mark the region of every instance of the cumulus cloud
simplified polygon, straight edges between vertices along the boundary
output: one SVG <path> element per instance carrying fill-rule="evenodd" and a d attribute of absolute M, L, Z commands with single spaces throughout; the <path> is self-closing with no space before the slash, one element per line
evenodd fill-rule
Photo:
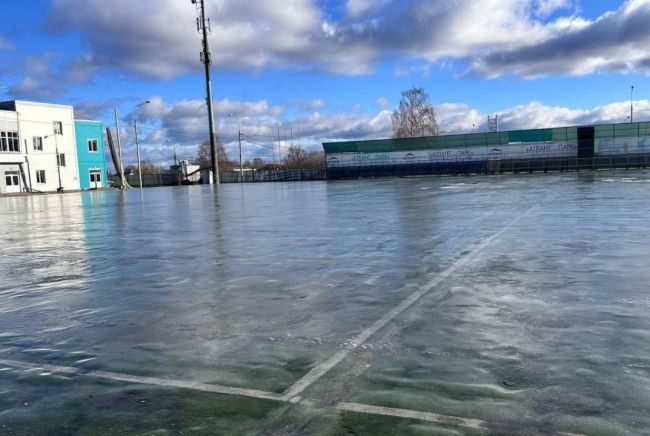
<path fill-rule="evenodd" d="M 617 9 L 591 21 L 579 16 L 572 0 L 456 0 L 452 2 L 436 2 L 421 0 L 347 0 L 343 17 L 333 19 L 317 0 L 206 0 L 213 28 L 211 40 L 214 61 L 218 68 L 229 70 L 259 70 L 267 68 L 314 70 L 350 75 L 370 74 L 377 63 L 385 59 L 401 59 L 407 61 L 422 61 L 424 65 L 452 60 L 470 63 L 470 74 L 491 77 L 507 74 L 534 77 L 555 74 L 587 74 L 597 71 L 649 71 L 650 47 L 646 23 L 650 21 L 650 0 L 627 0 Z M 51 28 L 60 31 L 79 31 L 89 48 L 91 61 L 102 67 L 117 68 L 147 77 L 170 79 L 200 68 L 198 57 L 199 41 L 195 23 L 195 12 L 189 3 L 175 0 L 158 0 L 154 9 L 147 3 L 128 0 L 53 0 L 49 21 Z"/>
<path fill-rule="evenodd" d="M 89 82 L 98 68 L 91 56 L 85 56 L 69 61 L 58 62 L 56 57 L 52 52 L 39 55 L 30 55 L 25 58 L 23 67 L 24 75 L 21 81 L 12 85 L 9 91 L 14 98 L 31 99 L 48 99 L 57 96 L 70 86 L 83 84 Z"/>
<path fill-rule="evenodd" d="M 560 10 L 569 9 L 573 7 L 573 0 L 537 0 L 535 7 L 535 11 L 538 16 L 543 17 L 547 17 Z"/>
<path fill-rule="evenodd" d="M 650 72 L 650 33 L 647 26 L 650 21 L 650 0 L 629 0 L 619 10 L 605 14 L 593 22 L 581 20 L 574 21 L 574 26 L 560 23 L 557 30 L 543 40 L 510 49 L 493 52 L 472 62 L 470 71 L 477 75 L 492 77 L 507 74 L 513 74 L 530 78 L 556 74 L 584 75 L 600 71 L 627 73 L 638 71 Z"/>
<path fill-rule="evenodd" d="M 376 10 L 391 0 L 348 0 L 346 4 L 346 11 L 348 16 L 352 18 L 357 18 L 371 11 Z"/>
<path fill-rule="evenodd" d="M 118 106 L 123 101 L 119 99 L 113 99 L 111 100 L 100 101 L 90 100 L 82 101 L 74 104 L 74 110 L 75 118 L 80 119 L 96 120 L 104 117 L 110 112 L 108 118 L 113 115 L 112 109 Z"/>
<path fill-rule="evenodd" d="M 59 31 L 80 30 L 92 52 L 98 55 L 95 60 L 103 66 L 122 68 L 149 77 L 168 79 L 199 68 L 200 37 L 196 28 L 196 12 L 190 2 L 171 0 L 157 0 L 153 9 L 150 2 L 134 2 L 130 0 L 116 0 L 109 2 L 101 0 L 54 0 L 49 16 L 50 27 Z M 279 66 L 314 48 L 309 39 L 310 33 L 319 28 L 322 12 L 309 0 L 272 0 L 261 2 L 254 0 L 206 0 L 207 8 L 211 15 L 212 29 L 211 39 L 213 60 L 220 68 L 237 69 L 261 68 L 269 66 Z"/>
<path fill-rule="evenodd" d="M 286 115 L 284 107 L 271 105 L 264 101 L 249 102 L 222 100 L 215 102 L 217 133 L 231 159 L 238 159 L 237 133 L 240 121 L 243 134 L 244 159 L 260 157 L 271 161 L 274 146 L 278 157 L 285 153 L 287 148 L 292 142 L 310 150 L 321 150 L 321 141 L 350 138 L 376 138 L 388 136 L 391 128 L 390 111 L 384 110 L 374 115 L 353 110 L 347 113 L 325 114 L 320 112 L 321 100 L 312 101 L 312 109 L 288 120 L 282 118 Z M 203 100 L 188 100 L 171 103 L 156 96 L 149 99 L 150 103 L 141 107 L 138 117 L 143 160 L 160 165 L 170 163 L 174 145 L 180 156 L 188 159 L 194 156 L 198 145 L 208 138 L 206 108 Z M 131 114 L 125 117 L 121 132 L 122 142 L 125 146 L 125 158 L 127 162 L 134 157 L 132 118 Z M 229 113 L 239 114 L 228 118 Z"/>
<path fill-rule="evenodd" d="M 382 109 L 384 109 L 387 107 L 389 103 L 387 99 L 385 97 L 381 96 L 377 98 L 378 99 L 374 102 Z"/>
<path fill-rule="evenodd" d="M 443 104 L 437 107 L 438 119 L 442 129 L 447 133 L 467 133 L 473 131 L 487 131 L 487 115 L 498 115 L 500 130 L 507 130 L 556 127 L 581 125 L 586 124 L 621 123 L 629 121 L 630 107 L 630 101 L 616 102 L 587 109 L 554 106 L 535 101 L 491 113 L 484 113 L 464 104 Z M 638 100 L 634 102 L 635 114 L 645 119 L 650 118 L 650 100 Z"/>
<path fill-rule="evenodd" d="M 388 138 L 392 135 L 391 110 L 387 107 L 374 112 L 368 112 L 355 109 L 339 113 L 324 113 L 317 109 L 290 119 L 283 119 L 287 114 L 277 106 L 269 105 L 266 101 L 246 102 L 224 100 L 217 102 L 217 132 L 229 155 L 234 160 L 238 159 L 237 120 L 225 117 L 226 111 L 238 106 L 243 134 L 243 157 L 250 160 L 258 156 L 268 161 L 285 154 L 288 146 L 292 143 L 313 151 L 320 150 L 323 142 Z M 446 134 L 466 133 L 487 131 L 487 115 L 498 115 L 501 130 L 555 127 L 590 124 L 625 122 L 629 113 L 629 101 L 616 102 L 587 109 L 548 105 L 541 102 L 530 102 L 490 113 L 483 112 L 467 104 L 461 103 L 444 103 L 436 106 L 437 117 L 440 126 Z M 192 100 L 170 103 L 159 97 L 152 97 L 149 105 L 144 106 L 139 117 L 143 160 L 159 165 L 171 163 L 174 146 L 180 158 L 189 159 L 195 156 L 198 144 L 207 139 L 208 135 L 205 105 L 202 100 Z M 133 143 L 133 130 L 130 117 L 126 117 L 121 133 L 127 164 L 135 159 Z M 647 119 L 650 115 L 650 100 L 636 100 L 634 104 L 636 114 L 641 118 Z"/>

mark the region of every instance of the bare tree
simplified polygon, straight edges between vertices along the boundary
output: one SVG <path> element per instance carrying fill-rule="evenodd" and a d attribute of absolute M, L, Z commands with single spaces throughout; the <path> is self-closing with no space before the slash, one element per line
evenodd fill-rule
<path fill-rule="evenodd" d="M 292 145 L 288 148 L 286 157 L 284 161 L 286 169 L 297 169 L 302 168 L 303 162 L 306 156 L 306 152 L 300 147 Z"/>
<path fill-rule="evenodd" d="M 422 88 L 413 87 L 402 93 L 399 109 L 393 112 L 392 119 L 394 138 L 401 138 L 425 136 L 437 136 L 441 134 L 436 119 L 435 110 L 429 99 L 427 92 Z"/>
<path fill-rule="evenodd" d="M 212 165 L 211 160 L 211 152 L 209 139 L 200 144 L 197 153 L 197 155 L 193 161 L 193 164 L 198 165 L 204 169 L 211 168 Z M 217 154 L 219 169 L 221 171 L 232 171 L 234 165 L 229 159 L 226 153 L 225 148 L 221 142 L 217 140 Z"/>
<path fill-rule="evenodd" d="M 293 145 L 288 148 L 286 159 L 284 160 L 285 168 L 290 169 L 304 169 L 322 167 L 325 163 L 324 153 L 315 151 L 309 152 L 306 151 L 300 147 Z"/>

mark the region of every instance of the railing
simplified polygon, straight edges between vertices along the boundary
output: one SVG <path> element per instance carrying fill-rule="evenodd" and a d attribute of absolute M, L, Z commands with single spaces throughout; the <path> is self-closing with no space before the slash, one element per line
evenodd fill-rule
<path fill-rule="evenodd" d="M 268 182 L 297 181 L 306 181 L 323 180 L 327 179 L 326 168 L 312 168 L 310 169 L 278 170 L 258 171 L 245 171 L 241 173 L 232 171 L 228 171 L 220 172 L 220 179 L 221 183 L 245 183 Z M 162 173 L 158 174 L 143 174 L 143 187 L 164 186 L 173 186 L 182 184 L 182 175 L 174 173 Z M 139 182 L 137 174 L 135 175 L 126 175 L 127 181 L 132 187 L 139 187 Z M 113 175 L 111 178 L 114 186 L 120 186 L 119 176 Z"/>
<path fill-rule="evenodd" d="M 650 166 L 650 154 L 637 154 L 635 155 L 620 155 L 598 156 L 590 158 L 560 157 L 528 159 L 508 159 L 475 161 L 471 160 L 450 160 L 442 162 L 431 162 L 424 159 L 389 163 L 384 161 L 380 164 L 374 164 L 366 162 L 362 164 L 328 164 L 327 173 L 329 179 L 380 178 L 438 175 L 457 175 L 519 173 L 577 171 L 584 170 L 646 168 Z"/>
<path fill-rule="evenodd" d="M 180 175 L 172 173 L 159 173 L 157 174 L 142 174 L 143 187 L 168 186 L 180 185 Z M 139 179 L 137 174 L 133 175 L 126 175 L 127 182 L 131 187 L 139 187 Z M 110 178 L 114 186 L 120 186 L 120 179 L 118 175 L 114 175 Z"/>
<path fill-rule="evenodd" d="M 245 171 L 240 173 L 235 171 L 221 172 L 220 175 L 222 183 L 242 183 L 265 182 L 298 181 L 306 181 L 323 180 L 327 179 L 327 173 L 325 168 L 312 168 L 308 169 L 274 170 Z"/>

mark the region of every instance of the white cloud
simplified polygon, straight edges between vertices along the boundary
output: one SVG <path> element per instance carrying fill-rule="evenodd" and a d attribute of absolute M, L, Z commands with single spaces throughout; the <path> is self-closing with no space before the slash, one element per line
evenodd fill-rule
<path fill-rule="evenodd" d="M 421 61 L 425 65 L 457 60 L 470 62 L 470 73 L 486 77 L 513 73 L 527 78 L 555 74 L 588 74 L 598 71 L 650 71 L 650 46 L 646 23 L 650 20 L 650 0 L 627 0 L 619 9 L 604 14 L 594 21 L 578 16 L 571 0 L 456 0 L 452 2 L 436 2 L 421 0 L 348 0 L 344 17 L 334 21 L 316 0 L 207 0 L 213 31 L 211 42 L 215 65 L 222 70 L 259 70 L 267 68 L 318 70 L 337 74 L 356 75 L 371 74 L 377 62 L 387 58 Z M 54 0 L 48 22 L 58 31 L 79 31 L 90 50 L 92 62 L 104 68 L 118 68 L 149 77 L 169 79 L 200 68 L 198 57 L 199 39 L 195 25 L 195 12 L 189 3 L 175 0 L 158 0 L 154 9 L 147 3 L 128 0 Z"/>
<path fill-rule="evenodd" d="M 541 17 L 547 17 L 551 15 L 559 10 L 569 9 L 573 7 L 573 0 L 536 0 L 535 10 L 536 14 Z"/>
<path fill-rule="evenodd" d="M 446 133 L 458 133 L 471 132 L 474 123 L 476 131 L 487 131 L 487 115 L 498 115 L 500 130 L 541 128 L 571 126 L 586 124 L 621 123 L 628 121 L 630 112 L 630 101 L 623 101 L 595 107 L 590 109 L 573 108 L 547 105 L 541 102 L 530 102 L 526 104 L 519 105 L 489 114 L 481 112 L 465 104 L 443 104 L 436 107 L 440 126 Z M 639 118 L 650 119 L 650 100 L 638 100 L 634 102 L 635 112 Z"/>
<path fill-rule="evenodd" d="M 382 6 L 390 0 L 348 0 L 346 4 L 346 11 L 348 16 L 352 18 L 356 18 L 361 16 L 373 10 L 376 10 Z"/>
<path fill-rule="evenodd" d="M 190 3 L 176 0 L 157 0 L 155 9 L 149 2 L 136 2 L 129 0 L 54 0 L 49 16 L 50 25 L 56 30 L 80 30 L 100 65 L 129 70 L 145 76 L 163 79 L 170 79 L 199 68 L 200 37 L 196 30 L 196 10 Z M 293 58 L 314 49 L 309 36 L 321 23 L 321 11 L 309 0 L 270 0 L 262 2 L 254 0 L 207 0 L 207 7 L 212 23 L 211 43 L 214 62 L 221 68 L 234 69 L 255 69 L 273 66 L 283 66 Z"/>
<path fill-rule="evenodd" d="M 279 128 L 282 148 L 289 145 L 292 130 L 295 144 L 301 143 L 303 147 L 313 150 L 322 150 L 321 143 L 335 141 L 373 139 L 390 137 L 392 132 L 391 111 L 383 109 L 373 113 L 353 109 L 343 113 L 325 114 L 316 110 L 289 120 L 283 120 L 284 113 L 278 113 L 276 107 L 263 102 L 216 102 L 222 110 L 239 105 L 243 116 L 242 121 L 244 159 L 260 157 L 271 161 L 272 153 L 270 146 L 277 146 L 277 137 Z M 158 164 L 170 162 L 174 144 L 178 149 L 179 156 L 189 159 L 195 155 L 198 144 L 207 138 L 207 124 L 204 101 L 195 100 L 169 103 L 158 97 L 152 97 L 150 105 L 144 106 L 140 118 L 142 141 L 143 160 Z M 587 109 L 553 106 L 538 102 L 532 102 L 504 109 L 491 114 L 499 116 L 501 130 L 570 126 L 574 125 L 625 122 L 629 112 L 629 101 L 622 101 Z M 436 106 L 438 122 L 443 131 L 448 134 L 487 131 L 487 114 L 463 103 L 444 103 Z M 219 116 L 217 120 L 217 131 L 231 158 L 236 159 L 238 155 L 237 132 L 237 121 Z M 127 164 L 134 160 L 133 127 L 123 127 L 122 136 Z M 650 119 L 650 100 L 636 100 L 635 113 L 641 119 Z"/>
<path fill-rule="evenodd" d="M 96 70 L 95 64 L 90 56 L 84 56 L 71 61 L 57 61 L 56 57 L 52 52 L 39 55 L 30 55 L 25 58 L 23 68 L 24 76 L 22 80 L 10 87 L 10 92 L 13 98 L 36 99 L 46 99 L 54 97 L 61 93 L 70 85 L 80 85 L 88 82 Z"/>
<path fill-rule="evenodd" d="M 553 32 L 538 41 L 491 52 L 472 61 L 470 71 L 478 76 L 491 77 L 512 74 L 528 78 L 534 78 L 551 75 L 586 75 L 601 71 L 622 73 L 643 72 L 650 73 L 650 35 L 647 24 L 650 20 L 650 0 L 631 0 L 626 2 L 616 11 L 606 13 L 594 21 L 589 21 L 579 18 L 558 20 L 549 27 Z"/>
<path fill-rule="evenodd" d="M 376 100 L 376 104 L 382 109 L 388 108 L 387 107 L 389 103 L 387 99 L 385 97 L 381 96 Z"/>

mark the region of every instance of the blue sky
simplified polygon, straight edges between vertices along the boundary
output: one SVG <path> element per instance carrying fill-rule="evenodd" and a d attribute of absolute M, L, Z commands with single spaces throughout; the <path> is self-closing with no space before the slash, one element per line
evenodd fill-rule
<path fill-rule="evenodd" d="M 549 0 L 319 0 L 205 0 L 213 24 L 214 86 L 218 131 L 232 157 L 236 157 L 234 139 L 239 122 L 245 134 L 245 157 L 271 157 L 269 147 L 280 126 L 282 137 L 291 133 L 316 150 L 320 141 L 390 136 L 390 112 L 399 102 L 400 92 L 412 86 L 423 86 L 429 93 L 444 132 L 459 132 L 485 128 L 486 115 L 499 113 L 504 129 L 596 122 L 624 122 L 629 112 L 630 85 L 635 85 L 636 119 L 650 119 L 648 72 L 650 68 L 650 0 L 609 1 Z M 132 129 L 128 128 L 134 104 L 151 99 L 141 112 L 146 159 L 154 163 L 168 163 L 174 145 L 183 157 L 191 157 L 207 132 L 202 71 L 199 61 L 200 40 L 195 25 L 195 11 L 189 0 L 34 0 L 27 2 L 4 1 L 0 7 L 0 53 L 11 61 L 0 71 L 1 97 L 74 104 L 78 117 L 99 119 L 112 126 L 112 107 L 119 108 L 125 141 L 131 141 Z"/>

